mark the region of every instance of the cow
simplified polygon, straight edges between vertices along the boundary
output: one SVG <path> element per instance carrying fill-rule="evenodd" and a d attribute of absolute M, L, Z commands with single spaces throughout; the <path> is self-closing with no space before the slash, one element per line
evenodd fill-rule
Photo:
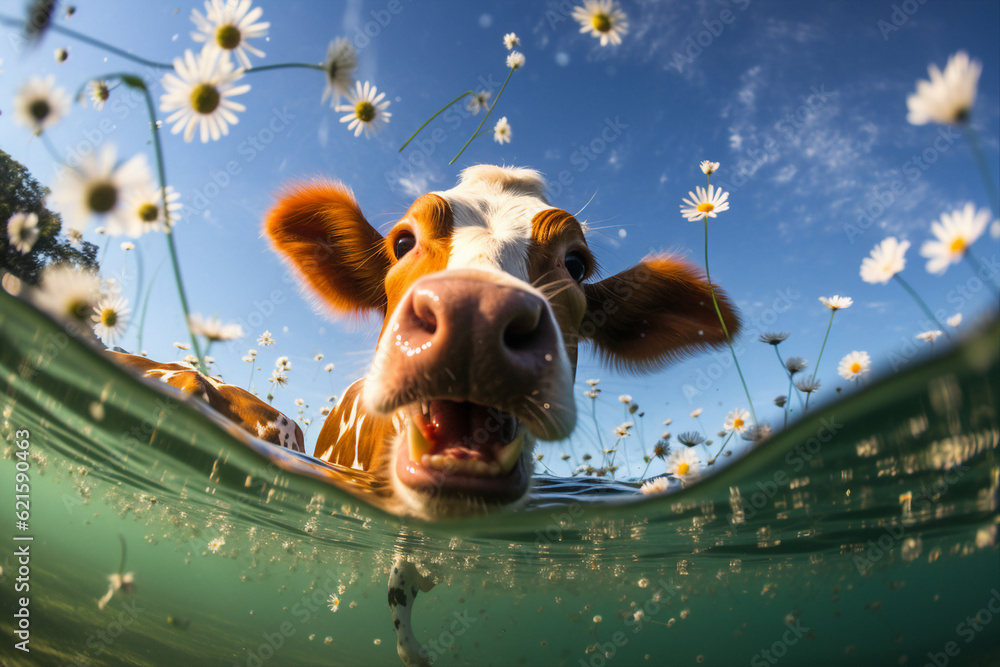
<path fill-rule="evenodd" d="M 264 222 L 264 234 L 304 287 L 324 307 L 339 315 L 375 314 L 383 321 L 370 371 L 344 391 L 319 433 L 313 456 L 329 463 L 374 474 L 388 482 L 390 499 L 386 508 L 399 514 L 434 519 L 481 513 L 522 500 L 530 487 L 535 442 L 566 439 L 577 422 L 573 386 L 580 343 L 590 343 L 603 361 L 618 369 L 640 373 L 655 370 L 680 357 L 724 344 L 727 339 L 702 272 L 676 256 L 654 255 L 615 275 L 597 281 L 598 265 L 585 239 L 586 225 L 546 200 L 544 178 L 532 169 L 479 165 L 464 169 L 455 188 L 419 196 L 384 237 L 369 224 L 348 187 L 328 180 L 295 183 L 282 190 Z M 249 393 L 179 364 L 158 364 L 141 357 L 118 354 L 118 362 L 201 397 L 247 431 L 277 445 L 304 452 L 302 433 L 295 423 Z M 730 336 L 739 331 L 739 317 L 724 293 L 716 287 L 714 295 Z"/>

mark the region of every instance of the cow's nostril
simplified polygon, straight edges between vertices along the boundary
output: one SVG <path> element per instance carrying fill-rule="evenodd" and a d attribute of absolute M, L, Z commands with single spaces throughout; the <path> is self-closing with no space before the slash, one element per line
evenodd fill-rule
<path fill-rule="evenodd" d="M 437 316 L 435 313 L 434 305 L 439 302 L 438 296 L 434 293 L 423 290 L 418 290 L 413 300 L 413 313 L 415 317 L 415 324 L 428 334 L 434 334 L 437 329 Z"/>
<path fill-rule="evenodd" d="M 517 351 L 530 348 L 534 345 L 538 335 L 542 311 L 541 305 L 539 304 L 521 309 L 508 323 L 503 332 L 503 345 L 510 350 Z"/>

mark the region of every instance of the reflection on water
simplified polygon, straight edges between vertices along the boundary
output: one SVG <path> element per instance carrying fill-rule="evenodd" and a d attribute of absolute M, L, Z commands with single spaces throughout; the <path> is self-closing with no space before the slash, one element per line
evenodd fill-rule
<path fill-rule="evenodd" d="M 18 570 L 11 534 L 30 535 L 30 654 L 13 650 L 15 618 L 3 616 L 5 664 L 64 664 L 400 664 L 386 594 L 392 564 L 398 557 L 436 584 L 412 604 L 414 633 L 434 664 L 551 665 L 704 664 L 925 664 L 942 655 L 954 664 L 995 664 L 1000 629 L 1000 573 L 996 532 L 1000 492 L 997 461 L 1000 328 L 996 323 L 941 358 L 908 370 L 797 423 L 740 461 L 682 492 L 646 500 L 628 483 L 541 477 L 527 508 L 479 519 L 433 524 L 398 519 L 377 509 L 384 489 L 372 477 L 267 446 L 218 421 L 202 405 L 123 375 L 98 354 L 66 338 L 26 305 L 0 294 L 0 389 L 3 395 L 3 489 L 17 472 L 16 431 L 29 431 L 30 521 L 24 532 L 4 516 L 2 591 L 10 601 Z M 99 610 L 98 602 L 126 572 L 134 577 Z M 119 534 L 128 546 L 124 564 Z"/>

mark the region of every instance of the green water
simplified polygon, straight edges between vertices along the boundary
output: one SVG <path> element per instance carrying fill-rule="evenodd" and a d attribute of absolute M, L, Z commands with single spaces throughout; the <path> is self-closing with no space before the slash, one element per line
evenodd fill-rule
<path fill-rule="evenodd" d="M 995 665 L 1000 657 L 1000 565 L 996 535 L 1000 489 L 997 455 L 1000 403 L 1000 326 L 995 322 L 944 355 L 885 380 L 798 423 L 716 475 L 679 493 L 645 500 L 626 484 L 543 478 L 526 510 L 433 525 L 389 516 L 361 498 L 378 496 L 378 481 L 259 443 L 216 420 L 203 405 L 149 386 L 116 369 L 98 353 L 68 338 L 31 308 L 0 293 L 0 393 L 2 400 L 0 555 L 0 656 L 4 665 L 398 665 L 386 591 L 389 569 L 397 554 L 416 562 L 439 582 L 415 601 L 413 621 L 417 636 L 438 664 L 503 665 Z M 29 431 L 30 514 L 27 531 L 14 526 L 14 485 L 22 430 Z M 128 549 L 124 571 L 134 573 L 134 591 L 97 608 L 122 557 L 121 535 Z M 21 596 L 29 597 L 29 654 L 14 648 Z M 14 550 L 30 544 L 29 592 L 14 592 L 19 576 Z M 336 613 L 327 608 L 331 593 L 340 599 Z"/>

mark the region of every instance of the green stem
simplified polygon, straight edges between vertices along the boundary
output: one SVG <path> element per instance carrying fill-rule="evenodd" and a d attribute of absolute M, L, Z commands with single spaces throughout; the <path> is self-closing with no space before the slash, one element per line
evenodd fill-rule
<path fill-rule="evenodd" d="M 964 123 L 962 126 L 981 175 L 983 179 L 990 202 L 993 215 L 991 219 L 995 219 L 1000 213 L 1000 195 L 990 173 L 988 162 L 979 143 L 977 135 L 969 123 Z"/>
<path fill-rule="evenodd" d="M 906 281 L 897 273 L 893 276 L 903 287 L 917 303 L 931 321 L 937 325 L 938 329 L 944 332 L 945 336 L 950 339 L 950 334 L 946 331 L 944 326 L 940 323 L 926 304 Z"/>
<path fill-rule="evenodd" d="M 95 47 L 105 50 L 121 57 L 146 66 L 161 69 L 173 69 L 173 65 L 148 60 L 83 34 L 56 24 L 50 24 L 48 30 L 63 34 Z M 19 28 L 24 24 L 21 20 L 0 15 L 0 23 Z"/>
<path fill-rule="evenodd" d="M 244 74 L 248 74 L 272 70 L 296 68 L 315 69 L 313 70 L 325 71 L 325 67 L 321 65 L 306 63 L 278 63 L 269 65 L 255 66 L 244 70 Z"/>
<path fill-rule="evenodd" d="M 473 94 L 473 90 L 468 90 L 457 97 L 442 108 L 425 121 L 407 140 L 400 148 L 398 152 L 402 152 L 411 141 L 435 118 L 461 99 L 468 95 Z"/>
<path fill-rule="evenodd" d="M 734 435 L 736 431 L 730 432 L 726 439 L 723 443 L 719 451 L 717 454 L 707 461 L 706 465 L 714 465 L 715 462 L 725 449 L 726 446 L 731 439 Z"/>
<path fill-rule="evenodd" d="M 135 302 L 137 308 L 142 295 L 142 291 L 144 267 L 140 248 L 138 245 L 133 249 L 136 259 L 137 274 L 136 279 Z M 129 253 L 126 253 L 126 259 L 127 257 Z"/>
<path fill-rule="evenodd" d="M 198 364 L 202 369 L 207 371 L 197 338 L 191 328 L 190 323 L 190 312 L 182 280 L 178 257 L 167 202 L 165 171 L 163 156 L 154 104 L 148 89 L 144 85 L 141 89 L 145 98 L 150 119 L 150 126 L 157 165 L 157 171 L 166 230 L 165 234 L 167 242 L 185 323 Z"/>
<path fill-rule="evenodd" d="M 821 349 L 816 362 L 812 376 L 812 379 L 815 380 L 818 369 L 828 338 L 832 325 L 833 319 L 837 309 L 831 309 L 831 316 Z M 807 395 L 806 407 L 808 403 L 808 397 Z"/>
<path fill-rule="evenodd" d="M 602 462 L 606 455 L 604 455 L 603 438 L 602 440 L 600 425 L 599 425 L 596 413 L 596 398 L 592 400 L 592 415 L 598 440 L 599 446 L 599 450 L 602 454 Z"/>
<path fill-rule="evenodd" d="M 972 251 L 971 248 L 967 248 L 965 252 L 964 257 L 976 277 L 980 277 L 979 272 L 979 268 L 984 266 Z M 995 274 L 989 282 L 984 278 L 981 278 L 982 282 L 993 292 L 994 296 L 1000 298 L 1000 291 L 998 291 L 997 280 Z"/>
<path fill-rule="evenodd" d="M 141 354 L 142 350 L 142 341 L 145 318 L 148 311 L 148 306 L 156 277 L 162 267 L 162 260 L 153 275 L 149 286 L 147 287 L 145 297 L 142 306 L 142 312 L 140 316 L 137 334 L 137 352 Z"/>
<path fill-rule="evenodd" d="M 511 68 L 510 71 L 494 101 L 490 106 L 481 122 L 477 127 L 473 134 L 459 152 L 449 163 L 449 165 L 454 163 L 460 156 L 479 132 L 486 120 L 488 119 L 500 98 L 506 86 L 512 75 L 515 68 Z"/>
<path fill-rule="evenodd" d="M 706 276 L 713 304 L 723 330 L 724 336 L 731 353 L 748 401 L 755 425 L 758 423 L 750 395 L 733 347 L 731 342 L 731 338 L 726 325 L 717 301 L 713 285 L 711 281 L 708 258 L 708 231 L 707 216 L 703 218 L 705 235 L 705 262 Z"/>
<path fill-rule="evenodd" d="M 792 374 L 788 369 L 780 355 L 778 348 L 778 346 L 774 346 L 776 354 L 782 367 L 785 371 L 789 378 L 791 388 Z M 791 389 L 789 389 L 789 395 L 787 396 L 786 407 L 791 398 Z M 801 397 L 797 394 L 800 405 L 802 405 L 802 401 Z M 787 413 L 786 415 L 786 422 L 787 420 Z"/>

